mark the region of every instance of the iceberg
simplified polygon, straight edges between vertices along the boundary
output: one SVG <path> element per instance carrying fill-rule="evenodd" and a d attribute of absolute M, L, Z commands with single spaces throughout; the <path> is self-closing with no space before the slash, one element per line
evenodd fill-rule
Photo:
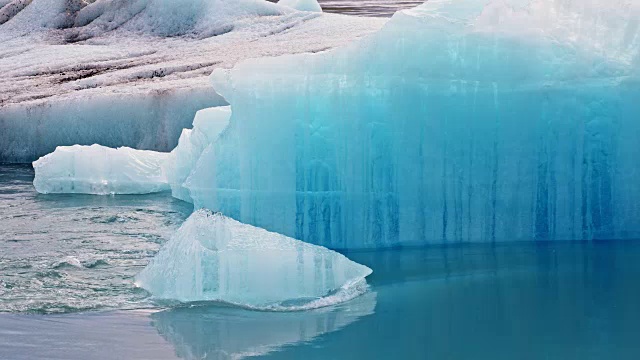
<path fill-rule="evenodd" d="M 575 2 L 548 0 L 432 0 L 414 9 L 398 12 L 379 32 L 346 47 L 325 52 L 243 61 L 230 70 L 215 69 L 211 77 L 214 88 L 230 103 L 233 111 L 228 129 L 202 155 L 186 184 L 196 208 L 205 207 L 246 223 L 334 249 L 394 247 L 431 244 L 536 240 L 624 239 L 640 237 L 640 172 L 636 157 L 640 127 L 640 3 L 626 0 Z"/>
<path fill-rule="evenodd" d="M 101 195 L 114 194 L 141 194 L 158 192 L 168 190 L 169 186 L 166 178 L 162 171 L 161 166 L 167 159 L 169 154 L 150 151 L 138 150 L 125 147 L 114 149 L 95 144 L 91 146 L 60 146 L 52 153 L 41 158 L 33 163 L 35 173 L 34 186 L 39 193 L 76 193 Z"/>
<path fill-rule="evenodd" d="M 158 299 L 184 302 L 213 301 L 229 303 L 249 308 L 275 311 L 310 309 L 334 304 L 354 298 L 367 290 L 365 277 L 373 272 L 369 268 L 351 261 L 344 256 L 326 248 L 310 244 L 248 225 L 216 213 L 205 210 L 198 210 L 192 214 L 150 263 L 136 278 L 136 285 L 145 289 Z"/>

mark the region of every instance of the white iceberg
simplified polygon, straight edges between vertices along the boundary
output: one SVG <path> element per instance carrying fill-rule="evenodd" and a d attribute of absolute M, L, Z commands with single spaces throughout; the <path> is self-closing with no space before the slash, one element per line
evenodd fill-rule
<path fill-rule="evenodd" d="M 151 261 L 149 265 L 136 277 L 136 284 L 150 292 L 155 298 L 185 302 L 204 301 L 219 301 L 251 308 L 270 310 L 300 310 L 330 305 L 351 299 L 366 291 L 365 277 L 373 272 L 368 267 L 358 264 L 331 250 L 238 222 L 230 218 L 204 210 L 198 210 L 191 215 L 172 238 Z"/>
<path fill-rule="evenodd" d="M 102 195 L 113 194 L 141 194 L 158 192 L 170 189 L 167 180 L 162 171 L 161 166 L 170 154 L 141 150 L 137 150 L 125 147 L 114 149 L 98 145 L 84 146 L 76 145 L 72 146 L 57 147 L 54 152 L 43 157 L 33 163 L 36 175 L 34 181 L 34 185 L 37 191 L 44 194 L 53 193 L 77 193 Z"/>

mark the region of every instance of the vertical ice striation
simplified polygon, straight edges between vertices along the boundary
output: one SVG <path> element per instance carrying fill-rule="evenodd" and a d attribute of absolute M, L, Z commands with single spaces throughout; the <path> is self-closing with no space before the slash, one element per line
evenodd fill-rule
<path fill-rule="evenodd" d="M 365 277 L 371 274 L 371 269 L 352 261 L 340 254 L 323 247 L 310 244 L 235 221 L 220 214 L 214 214 L 205 210 L 198 210 L 191 215 L 172 238 L 145 269 L 136 278 L 136 284 L 148 290 L 157 298 L 186 302 L 199 301 L 220 301 L 248 307 L 272 310 L 298 310 L 324 306 L 348 300 L 366 291 Z"/>
<path fill-rule="evenodd" d="M 397 13 L 380 32 L 349 47 L 329 52 L 247 61 L 228 71 L 216 70 L 211 78 L 215 88 L 231 103 L 233 111 L 228 130 L 204 151 L 186 184 L 197 207 L 206 207 L 245 222 L 303 240 L 333 248 L 373 248 L 433 243 L 628 238 L 640 236 L 640 172 L 635 155 L 640 148 L 640 76 L 640 19 L 637 1 L 623 0 L 566 1 L 560 0 L 432 0 L 417 8 Z"/>

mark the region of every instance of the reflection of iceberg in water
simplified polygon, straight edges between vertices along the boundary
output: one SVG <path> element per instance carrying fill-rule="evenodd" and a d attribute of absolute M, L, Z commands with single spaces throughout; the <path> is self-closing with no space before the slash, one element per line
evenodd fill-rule
<path fill-rule="evenodd" d="M 178 308 L 153 314 L 152 321 L 160 334 L 175 346 L 176 355 L 185 359 L 240 359 L 245 357 L 263 355 L 277 350 L 281 347 L 309 341 L 321 335 L 339 330 L 363 317 L 375 313 L 377 293 L 370 292 L 358 298 L 335 307 L 318 309 L 311 311 L 283 313 L 250 311 L 233 307 L 192 307 Z"/>

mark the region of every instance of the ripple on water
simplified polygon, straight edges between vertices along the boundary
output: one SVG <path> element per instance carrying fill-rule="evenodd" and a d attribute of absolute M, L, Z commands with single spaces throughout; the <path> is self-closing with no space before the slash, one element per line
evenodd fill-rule
<path fill-rule="evenodd" d="M 33 171 L 30 166 L 0 165 L 0 218 L 2 225 L 0 232 L 0 312 L 60 313 L 101 309 L 129 309 L 149 306 L 148 294 L 133 285 L 133 276 L 143 268 L 192 210 L 191 205 L 172 198 L 169 193 L 134 196 L 40 195 L 32 187 Z"/>

